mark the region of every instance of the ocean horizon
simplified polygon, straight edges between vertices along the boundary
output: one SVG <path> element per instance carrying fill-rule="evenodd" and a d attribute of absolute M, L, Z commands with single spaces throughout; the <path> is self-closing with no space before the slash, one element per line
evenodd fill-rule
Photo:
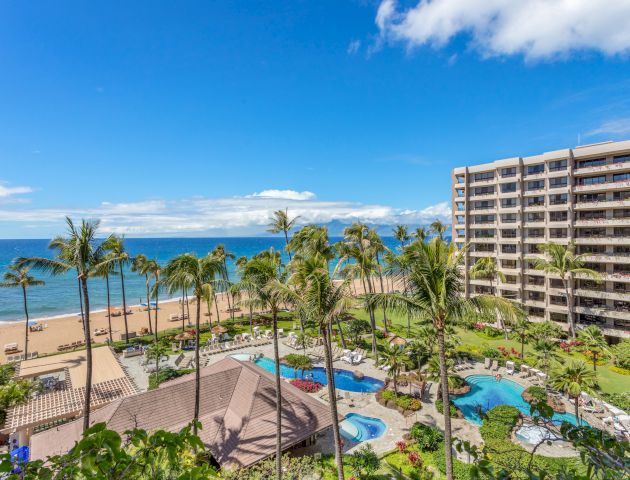
<path fill-rule="evenodd" d="M 282 252 L 286 262 L 289 258 L 284 250 L 285 242 L 284 237 L 262 237 L 168 238 L 125 238 L 125 246 L 131 257 L 142 253 L 149 258 L 156 259 L 162 266 L 177 255 L 190 252 L 201 256 L 206 254 L 221 244 L 237 258 L 241 256 L 250 257 L 261 251 L 273 248 Z M 75 277 L 70 273 L 55 277 L 33 269 L 32 276 L 45 281 L 45 285 L 27 289 L 29 314 L 31 319 L 49 319 L 61 316 L 76 314 L 80 312 L 78 289 Z M 4 273 L 8 265 L 17 257 L 39 256 L 52 258 L 55 252 L 48 249 L 49 239 L 0 239 L 0 272 Z M 0 322 L 23 321 L 24 317 L 22 293 L 20 288 L 0 288 Z M 127 306 L 146 303 L 146 290 L 144 277 L 130 271 L 128 266 L 124 274 Z M 106 292 L 104 279 L 90 278 L 89 282 L 91 311 L 106 309 Z M 120 276 L 111 276 L 110 281 L 111 305 L 119 308 L 122 304 Z M 388 248 L 393 249 L 398 246 L 398 241 L 392 237 L 383 237 L 383 241 Z M 228 265 L 230 280 L 237 280 L 235 265 L 230 261 Z M 162 292 L 161 301 L 181 296 Z M 330 237 L 331 244 L 341 239 L 341 237 Z"/>

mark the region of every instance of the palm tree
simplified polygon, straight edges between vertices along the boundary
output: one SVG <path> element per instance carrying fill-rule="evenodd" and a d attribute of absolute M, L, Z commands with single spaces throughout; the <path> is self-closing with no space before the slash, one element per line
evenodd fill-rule
<path fill-rule="evenodd" d="M 607 351 L 608 347 L 602 332 L 597 326 L 591 325 L 579 331 L 577 336 L 579 341 L 583 343 L 583 348 L 591 353 L 593 362 L 593 370 L 596 372 L 597 360 L 600 355 Z"/>
<path fill-rule="evenodd" d="M 536 366 L 540 366 L 547 375 L 552 361 L 558 359 L 556 342 L 551 339 L 547 338 L 539 338 L 534 342 L 533 347 L 536 353 L 537 361 Z"/>
<path fill-rule="evenodd" d="M 436 332 L 438 355 L 440 366 L 440 381 L 445 405 L 449 405 L 447 364 L 446 360 L 445 333 L 448 325 L 461 321 L 470 314 L 492 317 L 498 312 L 508 318 L 515 317 L 516 307 L 510 302 L 500 297 L 481 295 L 468 299 L 463 296 L 463 279 L 461 269 L 464 257 L 461 250 L 456 250 L 454 244 L 448 243 L 437 237 L 428 242 L 415 242 L 406 248 L 404 253 L 408 260 L 407 277 L 407 294 L 390 293 L 373 295 L 371 301 L 375 305 L 385 305 L 396 312 L 408 314 L 419 323 L 431 322 Z M 447 479 L 452 480 L 453 476 L 451 421 L 448 409 L 445 409 L 445 450 Z"/>
<path fill-rule="evenodd" d="M 202 286 L 202 298 L 206 304 L 207 307 L 208 323 L 211 323 L 212 310 L 212 306 L 214 298 L 214 290 L 211 283 L 208 283 Z"/>
<path fill-rule="evenodd" d="M 164 356 L 168 354 L 169 348 L 164 342 L 157 341 L 148 347 L 145 355 L 147 360 L 154 359 L 156 368 L 155 370 L 156 384 L 158 387 L 160 382 L 159 377 L 159 362 Z"/>
<path fill-rule="evenodd" d="M 567 311 L 571 336 L 575 339 L 576 331 L 573 315 L 573 304 L 572 291 L 569 287 L 575 274 L 585 275 L 598 281 L 600 277 L 598 272 L 584 267 L 584 255 L 576 255 L 575 250 L 576 250 L 575 243 L 571 242 L 566 246 L 550 242 L 539 246 L 539 250 L 546 255 L 546 258 L 529 258 L 528 260 L 534 263 L 535 268 L 560 277 L 564 288 L 567 301 Z"/>
<path fill-rule="evenodd" d="M 524 358 L 524 348 L 525 342 L 530 333 L 531 325 L 525 314 L 517 318 L 515 322 L 510 325 L 510 330 L 516 334 L 519 338 L 521 345 L 521 350 L 520 357 L 522 361 Z"/>
<path fill-rule="evenodd" d="M 407 359 L 404 346 L 402 345 L 386 345 L 381 353 L 383 357 L 383 363 L 389 367 L 387 375 L 392 378 L 396 397 L 398 394 L 398 385 L 397 380 L 401 370 Z"/>
<path fill-rule="evenodd" d="M 153 275 L 154 283 L 152 289 L 152 296 L 155 300 L 154 323 L 155 321 L 154 328 L 155 342 L 158 342 L 158 323 L 159 301 L 159 291 L 162 285 L 161 280 L 161 267 L 156 260 L 150 260 L 147 262 L 146 269 Z"/>
<path fill-rule="evenodd" d="M 493 281 L 498 278 L 501 282 L 505 282 L 506 278 L 504 274 L 497 269 L 496 259 L 492 257 L 481 257 L 475 262 L 470 270 L 470 277 L 473 279 L 488 280 L 490 283 L 491 293 L 496 295 L 497 293 Z M 501 316 L 497 316 L 506 339 L 508 338 L 508 334 L 506 325 Z"/>
<path fill-rule="evenodd" d="M 278 343 L 278 313 L 284 300 L 280 286 L 286 281 L 286 275 L 280 253 L 270 249 L 254 256 L 244 267 L 244 276 L 248 285 L 248 298 L 241 301 L 245 304 L 254 308 L 271 311 L 272 321 L 276 392 L 276 479 L 282 479 L 282 472 L 281 456 L 282 450 L 282 401 L 280 367 Z"/>
<path fill-rule="evenodd" d="M 222 267 L 220 273 L 228 304 L 228 309 L 230 312 L 230 316 L 233 321 L 234 317 L 234 310 L 232 307 L 233 300 L 230 299 L 231 293 L 229 275 L 227 264 L 227 259 L 232 260 L 236 258 L 234 254 L 225 250 L 224 245 L 220 244 L 213 249 L 213 251 L 209 254 L 214 256 L 220 263 Z"/>
<path fill-rule="evenodd" d="M 151 315 L 150 285 L 149 275 L 150 273 L 149 259 L 143 254 L 139 254 L 132 259 L 131 264 L 131 271 L 140 275 L 144 275 L 145 279 L 146 292 L 147 308 L 149 330 L 149 334 L 153 334 Z"/>
<path fill-rule="evenodd" d="M 170 260 L 165 269 L 165 283 L 170 292 L 177 292 L 183 284 L 191 288 L 196 298 L 195 333 L 195 395 L 193 432 L 197 435 L 197 423 L 199 419 L 200 391 L 200 359 L 199 355 L 200 341 L 200 326 L 201 308 L 204 286 L 213 281 L 216 274 L 220 273 L 222 265 L 212 254 L 202 258 L 190 253 L 180 255 Z"/>
<path fill-rule="evenodd" d="M 127 314 L 126 299 L 124 276 L 124 266 L 130 261 L 130 257 L 124 246 L 124 238 L 112 234 L 104 243 L 104 248 L 112 253 L 114 262 L 118 265 L 121 282 L 122 301 L 125 331 L 125 343 L 127 344 L 129 340 L 128 338 L 129 334 Z"/>
<path fill-rule="evenodd" d="M 374 255 L 375 260 L 380 282 L 381 293 L 385 292 L 383 280 L 383 270 L 381 266 L 380 258 L 380 254 L 388 251 L 387 247 L 384 244 L 381 237 L 380 237 L 375 229 L 370 229 L 368 233 L 368 238 L 371 250 Z M 388 321 L 386 313 L 386 309 L 383 306 L 383 322 L 386 333 L 388 329 Z"/>
<path fill-rule="evenodd" d="M 586 364 L 582 361 L 571 360 L 570 362 L 561 365 L 551 374 L 550 383 L 552 387 L 567 394 L 574 399 L 574 407 L 577 424 L 579 425 L 581 421 L 579 415 L 579 402 L 581 391 L 589 392 L 596 386 L 597 382 L 596 373 L 588 368 Z"/>
<path fill-rule="evenodd" d="M 394 238 L 400 242 L 400 247 L 401 251 L 403 250 L 410 238 L 408 233 L 408 229 L 406 225 L 400 225 L 396 226 L 393 230 L 393 234 Z"/>
<path fill-rule="evenodd" d="M 413 237 L 418 241 L 423 242 L 427 239 L 428 234 L 427 230 L 423 227 L 417 227 L 413 233 L 412 232 L 412 237 Z"/>
<path fill-rule="evenodd" d="M 436 219 L 430 224 L 429 229 L 442 240 L 444 240 L 444 235 L 448 229 L 449 227 L 442 222 L 438 219 Z"/>
<path fill-rule="evenodd" d="M 284 210 L 278 210 L 274 212 L 269 224 L 268 232 L 276 234 L 283 232 L 285 237 L 286 249 L 290 260 L 292 259 L 289 238 L 289 231 L 294 227 L 296 222 L 299 218 L 299 215 L 291 219 L 288 214 L 288 207 Z"/>
<path fill-rule="evenodd" d="M 82 289 L 82 299 L 85 307 L 84 318 L 84 330 L 86 349 L 86 379 L 85 390 L 83 431 L 88 430 L 91 408 L 92 380 L 92 348 L 90 328 L 90 306 L 89 299 L 88 278 L 97 266 L 96 260 L 103 258 L 105 248 L 104 244 L 108 243 L 109 238 L 99 245 L 94 244 L 99 222 L 82 220 L 81 227 L 76 226 L 70 218 L 66 217 L 68 237 L 64 239 L 56 238 L 50 244 L 59 249 L 58 257 L 54 259 L 39 257 L 20 258 L 15 262 L 19 267 L 30 266 L 55 275 L 63 274 L 71 270 L 76 270 Z"/>
<path fill-rule="evenodd" d="M 329 273 L 327 258 L 316 254 L 303 259 L 296 267 L 288 282 L 288 285 L 282 285 L 277 281 L 277 289 L 285 299 L 294 305 L 304 313 L 308 319 L 313 321 L 318 325 L 324 340 L 325 359 L 329 401 L 333 423 L 333 434 L 338 480 L 344 480 L 341 440 L 339 429 L 335 382 L 332 355 L 331 337 L 330 333 L 333 323 L 351 307 L 353 300 L 349 286 L 351 282 L 347 279 L 338 283 L 334 282 Z"/>
<path fill-rule="evenodd" d="M 93 276 L 105 279 L 107 306 L 107 312 L 109 339 L 110 344 L 113 343 L 111 317 L 111 305 L 110 284 L 109 280 L 110 276 L 115 275 L 115 271 L 113 269 L 113 262 L 109 261 L 112 257 L 112 253 L 106 253 L 103 258 L 95 259 L 96 265 L 92 274 Z"/>
<path fill-rule="evenodd" d="M 29 267 L 18 267 L 15 263 L 7 266 L 7 272 L 4 273 L 2 282 L 0 282 L 0 287 L 5 288 L 21 288 L 23 295 L 23 305 L 25 316 L 25 332 L 24 357 L 26 360 L 28 356 L 28 344 L 29 322 L 29 317 L 27 301 L 27 289 L 28 287 L 44 285 L 45 282 L 37 279 L 29 274 Z"/>

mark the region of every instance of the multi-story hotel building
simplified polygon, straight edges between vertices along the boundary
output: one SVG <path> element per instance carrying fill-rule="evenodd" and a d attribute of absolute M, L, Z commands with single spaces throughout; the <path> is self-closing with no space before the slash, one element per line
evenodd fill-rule
<path fill-rule="evenodd" d="M 577 253 L 586 254 L 585 266 L 602 274 L 600 283 L 578 274 L 570 283 L 573 300 L 572 310 L 577 325 L 599 325 L 611 343 L 630 335 L 630 141 L 610 142 L 554 151 L 527 157 L 515 157 L 475 166 L 455 168 L 452 176 L 453 238 L 460 248 L 466 245 L 466 295 L 493 293 L 521 302 L 532 320 L 549 320 L 560 322 L 567 329 L 567 301 L 560 278 L 533 268 L 530 258 L 541 255 L 537 245 L 548 242 L 567 244 L 575 241 Z M 470 278 L 469 269 L 480 257 L 494 257 L 505 279 L 482 280 Z"/>

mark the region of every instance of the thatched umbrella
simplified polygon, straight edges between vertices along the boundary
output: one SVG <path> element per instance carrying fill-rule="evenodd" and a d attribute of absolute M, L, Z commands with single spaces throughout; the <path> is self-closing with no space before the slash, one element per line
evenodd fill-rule
<path fill-rule="evenodd" d="M 195 337 L 192 333 L 188 332 L 184 332 L 177 334 L 174 338 L 175 340 L 180 342 L 180 348 L 183 348 L 183 343 L 188 340 L 195 338 Z"/>
<path fill-rule="evenodd" d="M 405 338 L 398 336 L 394 336 L 389 342 L 390 345 L 395 345 L 402 346 L 407 344 L 407 340 Z"/>
<path fill-rule="evenodd" d="M 221 325 L 215 325 L 211 330 L 212 333 L 217 334 L 222 334 L 227 332 L 228 330 L 227 328 Z"/>

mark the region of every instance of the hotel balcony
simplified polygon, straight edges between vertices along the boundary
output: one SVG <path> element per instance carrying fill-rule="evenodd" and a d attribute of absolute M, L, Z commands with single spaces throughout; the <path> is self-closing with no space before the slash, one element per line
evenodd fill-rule
<path fill-rule="evenodd" d="M 532 275 L 545 276 L 546 274 L 543 270 L 539 270 L 531 268 L 524 268 L 523 271 L 524 274 L 528 275 Z M 532 256 L 530 253 L 529 256 Z"/>
<path fill-rule="evenodd" d="M 624 180 L 615 182 L 612 181 L 594 184 L 588 185 L 576 185 L 572 188 L 574 193 L 581 193 L 595 191 L 606 191 L 625 190 L 630 188 L 630 180 Z"/>
<path fill-rule="evenodd" d="M 528 236 L 523 239 L 523 242 L 527 244 L 532 244 L 545 243 L 545 238 L 544 234 L 539 236 Z"/>
<path fill-rule="evenodd" d="M 564 313 L 564 314 L 568 313 L 568 309 L 566 305 L 556 304 L 550 303 L 547 307 L 548 310 L 554 312 L 560 313 Z"/>
<path fill-rule="evenodd" d="M 600 281 L 618 282 L 623 283 L 630 282 L 630 273 L 600 273 Z M 591 278 L 583 274 L 576 274 L 574 278 L 586 280 L 591 280 Z"/>
<path fill-rule="evenodd" d="M 497 211 L 495 207 L 482 208 L 478 207 L 471 207 L 469 210 L 469 215 L 472 214 L 496 214 Z"/>
<path fill-rule="evenodd" d="M 469 255 L 472 257 L 493 257 L 497 254 L 496 253 L 495 251 L 469 251 Z"/>
<path fill-rule="evenodd" d="M 525 197 L 538 196 L 545 195 L 547 192 L 545 187 L 540 188 L 527 190 L 526 189 L 523 193 L 524 198 Z M 562 192 L 557 192 L 560 193 Z"/>
<path fill-rule="evenodd" d="M 470 194 L 470 199 L 473 200 L 481 200 L 492 199 L 496 199 L 497 194 L 495 193 L 497 192 L 493 193 L 475 194 L 474 192 Z"/>
<path fill-rule="evenodd" d="M 583 257 L 584 262 L 615 263 L 627 264 L 630 263 L 630 255 L 626 255 L 611 253 L 603 253 L 601 254 L 588 254 Z"/>
<path fill-rule="evenodd" d="M 469 281 L 471 285 L 487 286 L 488 287 L 495 286 L 493 285 L 497 282 L 491 282 L 490 280 L 480 279 L 470 279 Z"/>
<path fill-rule="evenodd" d="M 557 203 L 552 203 L 548 204 L 547 209 L 547 210 L 552 211 L 565 211 L 569 209 L 569 205 L 571 205 L 567 202 L 555 202 Z"/>
<path fill-rule="evenodd" d="M 591 307 L 579 306 L 574 306 L 573 311 L 576 313 L 580 313 L 589 315 L 604 316 L 614 319 L 625 320 L 630 320 L 630 308 L 626 310 L 622 309 L 617 309 L 613 307 L 609 306 L 595 306 Z"/>
<path fill-rule="evenodd" d="M 627 245 L 630 241 L 630 237 L 623 235 L 616 236 L 612 235 L 606 235 L 608 236 L 578 237 L 574 238 L 575 243 L 578 245 Z"/>
<path fill-rule="evenodd" d="M 497 227 L 497 222 L 495 221 L 491 221 L 493 222 L 487 222 L 469 223 L 469 229 L 493 229 Z"/>
<path fill-rule="evenodd" d="M 542 293 L 546 292 L 546 288 L 544 284 L 543 285 L 531 284 L 525 283 L 524 287 L 523 285 L 524 290 L 531 291 L 544 292 Z"/>
<path fill-rule="evenodd" d="M 500 282 L 498 286 L 500 289 L 514 291 L 520 291 L 521 287 L 520 283 L 504 283 Z"/>
<path fill-rule="evenodd" d="M 574 296 L 578 297 L 599 298 L 611 300 L 627 301 L 630 296 L 630 289 L 615 291 L 607 291 L 604 286 L 601 290 L 594 290 L 582 288 L 576 289 L 574 291 Z"/>
<path fill-rule="evenodd" d="M 590 175 L 588 174 L 604 173 L 613 172 L 614 173 L 627 170 L 630 170 L 630 162 L 623 163 L 614 163 L 605 165 L 588 167 L 578 167 L 574 168 L 573 172 L 573 176 Z"/>
<path fill-rule="evenodd" d="M 543 179 L 547 177 L 547 173 L 545 172 L 540 172 L 542 173 L 530 174 L 525 174 L 523 178 L 524 181 L 528 181 L 532 180 Z"/>
<path fill-rule="evenodd" d="M 611 217 L 612 218 L 594 219 L 579 219 L 575 220 L 574 225 L 575 227 L 598 226 L 630 226 L 630 217 L 621 217 L 617 218 Z"/>
<path fill-rule="evenodd" d="M 500 213 L 505 214 L 509 214 L 513 213 L 516 214 L 520 213 L 522 208 L 521 205 L 517 205 L 513 206 L 507 206 L 509 207 L 500 206 Z"/>
<path fill-rule="evenodd" d="M 630 208 L 630 198 L 623 200 L 609 200 L 590 202 L 582 202 L 574 203 L 573 208 L 576 210 L 591 210 L 617 208 Z"/>
<path fill-rule="evenodd" d="M 496 236 L 492 236 L 490 237 L 472 237 L 469 239 L 470 243 L 495 243 L 496 241 Z"/>
<path fill-rule="evenodd" d="M 534 204 L 532 205 L 527 205 L 523 207 L 523 211 L 526 212 L 541 212 L 546 210 L 546 208 L 544 204 Z"/>
<path fill-rule="evenodd" d="M 544 300 L 540 300 L 524 299 L 523 304 L 527 306 L 534 307 L 545 308 L 546 304 Z"/>
<path fill-rule="evenodd" d="M 497 256 L 500 260 L 516 260 L 520 259 L 521 255 L 522 254 L 518 252 L 514 253 L 507 253 L 499 252 Z"/>
<path fill-rule="evenodd" d="M 520 182 L 522 178 L 520 174 L 521 173 L 511 176 L 500 176 L 497 178 L 497 182 L 500 183 L 505 183 Z"/>
<path fill-rule="evenodd" d="M 521 270 L 517 268 L 515 268 L 501 267 L 500 265 L 496 268 L 500 271 L 506 275 L 519 275 L 521 274 Z"/>
<path fill-rule="evenodd" d="M 468 178 L 470 178 L 469 183 L 470 186 L 481 186 L 490 185 L 496 183 L 497 181 L 496 177 L 487 179 L 477 180 L 474 179 L 474 175 L 472 175 Z"/>

